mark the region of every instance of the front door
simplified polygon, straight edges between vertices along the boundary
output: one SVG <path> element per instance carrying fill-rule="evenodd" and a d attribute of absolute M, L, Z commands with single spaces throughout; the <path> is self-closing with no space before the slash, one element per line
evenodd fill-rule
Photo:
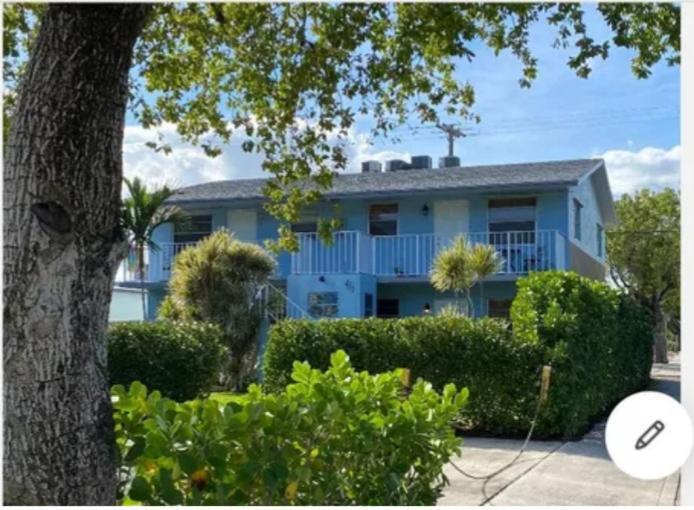
<path fill-rule="evenodd" d="M 469 200 L 439 200 L 434 203 L 434 232 L 441 237 L 454 237 L 469 230 Z"/>

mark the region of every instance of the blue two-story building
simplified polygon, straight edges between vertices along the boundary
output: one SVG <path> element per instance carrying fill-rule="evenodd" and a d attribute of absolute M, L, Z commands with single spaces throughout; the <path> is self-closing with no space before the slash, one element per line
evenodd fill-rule
<path fill-rule="evenodd" d="M 396 160 L 385 163 L 364 162 L 361 173 L 338 175 L 323 200 L 292 227 L 299 237 L 299 252 L 280 254 L 273 285 L 287 295 L 289 316 L 332 317 L 399 317 L 434 313 L 452 302 L 454 296 L 436 292 L 429 283 L 429 274 L 435 255 L 461 233 L 473 242 L 493 245 L 503 258 L 503 270 L 473 288 L 472 294 L 476 315 L 507 316 L 517 278 L 532 271 L 569 270 L 600 280 L 605 278 L 605 229 L 616 218 L 604 160 L 594 159 L 503 165 L 461 167 L 457 158 L 442 158 L 437 169 L 425 155 L 408 162 Z M 154 316 L 159 302 L 165 295 L 173 258 L 180 250 L 220 228 L 227 228 L 240 240 L 259 243 L 276 238 L 278 223 L 262 208 L 264 179 L 213 182 L 184 188 L 168 200 L 190 214 L 191 220 L 187 227 L 161 226 L 155 233 L 155 240 L 161 249 L 148 255 L 147 283 L 150 317 Z M 334 233 L 333 243 L 326 245 L 316 235 L 316 218 L 332 214 L 337 204 L 343 229 Z"/>

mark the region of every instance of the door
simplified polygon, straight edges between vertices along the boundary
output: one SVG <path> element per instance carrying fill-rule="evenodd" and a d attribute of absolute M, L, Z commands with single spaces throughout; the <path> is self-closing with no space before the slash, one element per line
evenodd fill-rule
<path fill-rule="evenodd" d="M 434 232 L 442 238 L 452 238 L 461 233 L 469 232 L 469 200 L 441 200 L 434 203 Z"/>
<path fill-rule="evenodd" d="M 237 240 L 256 243 L 257 239 L 257 211 L 250 209 L 232 209 L 228 211 L 227 224 L 228 228 L 234 235 Z"/>

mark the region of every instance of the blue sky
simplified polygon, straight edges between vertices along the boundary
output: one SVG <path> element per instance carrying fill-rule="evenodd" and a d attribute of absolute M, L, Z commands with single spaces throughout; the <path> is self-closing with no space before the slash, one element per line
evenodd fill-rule
<path fill-rule="evenodd" d="M 478 46 L 474 61 L 459 66 L 458 76 L 475 86 L 476 103 L 472 110 L 482 116 L 482 122 L 470 129 L 471 136 L 456 142 L 456 152 L 464 165 L 504 163 L 591 157 L 605 157 L 614 193 L 629 192 L 638 187 L 679 186 L 680 104 L 680 69 L 662 63 L 654 67 L 651 78 L 639 81 L 630 71 L 632 52 L 612 47 L 608 60 L 594 60 L 592 75 L 587 79 L 579 79 L 565 62 L 574 51 L 552 48 L 553 30 L 539 22 L 532 32 L 531 47 L 538 60 L 539 75 L 529 90 L 518 85 L 522 67 L 513 55 L 506 53 L 496 56 L 486 48 Z M 129 121 L 126 130 L 125 163 L 126 175 L 143 174 L 148 180 L 184 185 L 213 180 L 262 176 L 260 156 L 243 154 L 238 143 L 228 145 L 221 159 L 209 160 L 196 148 L 184 143 L 174 143 L 174 154 L 167 156 L 145 152 L 143 141 L 154 137 Z M 372 145 L 367 143 L 368 119 L 362 119 L 354 127 L 350 170 L 357 171 L 359 162 L 368 159 L 407 158 L 412 155 L 429 154 L 435 161 L 445 153 L 447 146 L 444 136 L 429 128 L 415 134 L 406 129 L 399 130 L 402 141 L 396 145 L 387 140 L 374 140 Z M 588 17 L 589 33 L 599 40 L 609 37 L 610 31 L 594 11 Z"/>

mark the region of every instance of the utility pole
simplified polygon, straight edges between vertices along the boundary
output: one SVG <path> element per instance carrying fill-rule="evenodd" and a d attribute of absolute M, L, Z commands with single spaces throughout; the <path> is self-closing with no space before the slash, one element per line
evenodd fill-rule
<path fill-rule="evenodd" d="M 437 123 L 436 127 L 441 130 L 447 135 L 448 145 L 448 156 L 450 157 L 454 156 L 454 140 L 457 138 L 461 138 L 467 135 L 459 128 L 452 124 Z"/>

